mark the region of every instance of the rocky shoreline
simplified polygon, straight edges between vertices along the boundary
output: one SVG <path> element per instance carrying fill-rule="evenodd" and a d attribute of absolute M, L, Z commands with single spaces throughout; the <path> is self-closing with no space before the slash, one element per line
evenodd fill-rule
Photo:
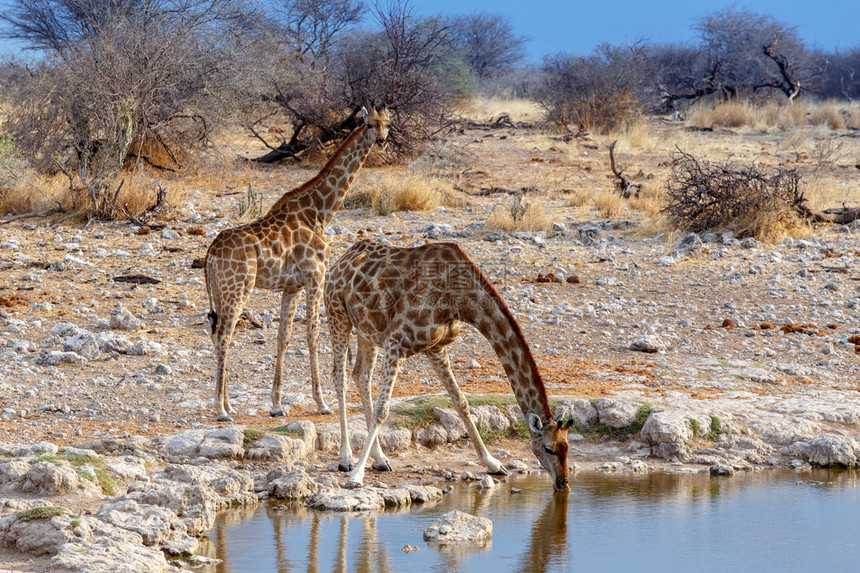
<path fill-rule="evenodd" d="M 368 486 L 345 490 L 346 475 L 336 471 L 339 435 L 334 425 L 295 420 L 278 432 L 262 432 L 235 426 L 188 430 L 161 439 L 103 438 L 75 447 L 59 447 L 46 441 L 25 446 L 0 443 L 0 546 L 36 557 L 24 570 L 109 572 L 182 571 L 215 564 L 211 558 L 197 555 L 198 538 L 212 528 L 217 512 L 271 500 L 301 500 L 310 508 L 332 511 L 369 511 L 432 501 L 443 497 L 443 481 L 476 480 L 477 487 L 490 488 L 497 484 L 479 468 L 459 471 L 456 463 L 412 469 L 411 483 L 398 483 L 398 467 L 392 474 L 370 473 Z M 767 468 L 854 467 L 860 454 L 860 444 L 851 435 L 857 424 L 860 407 L 843 404 L 803 414 L 810 418 L 829 416 L 830 432 L 810 434 L 797 413 L 802 403 L 784 405 L 782 415 L 731 408 L 731 400 L 696 405 L 681 400 L 656 406 L 623 398 L 569 399 L 556 406 L 556 416 L 573 416 L 580 432 L 571 432 L 573 470 L 703 472 L 730 476 L 737 471 Z M 474 466 L 472 449 L 458 444 L 466 433 L 454 410 L 434 408 L 436 421 L 424 428 L 411 430 L 388 425 L 380 438 L 388 454 L 446 451 L 447 458 Z M 522 416 L 515 405 L 502 408 L 487 405 L 473 408 L 482 430 L 505 431 Z M 516 452 L 495 451 L 512 473 L 541 471 L 524 447 Z M 354 448 L 360 448 L 367 433 L 353 429 L 351 439 Z M 394 483 L 375 481 L 383 475 Z"/>

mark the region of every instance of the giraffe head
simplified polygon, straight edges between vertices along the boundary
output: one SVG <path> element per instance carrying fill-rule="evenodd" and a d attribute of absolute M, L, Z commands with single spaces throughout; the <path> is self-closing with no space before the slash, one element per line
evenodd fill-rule
<path fill-rule="evenodd" d="M 548 471 L 553 482 L 554 489 L 558 491 L 569 491 L 567 462 L 568 444 L 567 433 L 573 422 L 572 420 L 560 421 L 549 419 L 545 424 L 537 414 L 530 413 L 527 418 L 528 427 L 531 435 L 531 448 L 543 468 Z"/>
<path fill-rule="evenodd" d="M 369 113 L 366 107 L 362 107 L 361 114 L 368 128 L 368 135 L 374 143 L 384 148 L 388 134 L 390 123 L 390 115 L 388 106 L 385 102 L 381 106 L 377 107 L 375 103 L 371 102 Z"/>

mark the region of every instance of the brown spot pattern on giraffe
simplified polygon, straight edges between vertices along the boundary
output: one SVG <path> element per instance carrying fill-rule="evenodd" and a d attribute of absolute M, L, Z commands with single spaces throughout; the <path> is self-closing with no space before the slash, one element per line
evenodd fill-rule
<path fill-rule="evenodd" d="M 284 413 L 280 405 L 283 355 L 290 337 L 297 293 L 305 288 L 308 308 L 307 333 L 313 394 L 320 411 L 330 411 L 323 398 L 318 367 L 317 345 L 322 288 L 330 249 L 323 235 L 323 228 L 330 222 L 374 143 L 384 143 L 387 136 L 390 119 L 388 108 L 371 106 L 370 112 L 365 112 L 365 124 L 355 129 L 316 176 L 306 183 L 282 196 L 263 217 L 256 221 L 223 231 L 214 239 L 208 250 L 204 267 L 209 300 L 216 359 L 215 407 L 220 420 L 229 420 L 231 409 L 226 391 L 227 356 L 235 325 L 255 286 L 283 291 L 281 317 L 278 335 L 275 372 L 272 390 L 272 415 Z"/>

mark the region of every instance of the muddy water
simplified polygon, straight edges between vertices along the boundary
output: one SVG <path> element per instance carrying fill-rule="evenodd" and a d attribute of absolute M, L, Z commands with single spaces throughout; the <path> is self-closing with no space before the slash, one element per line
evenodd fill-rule
<path fill-rule="evenodd" d="M 225 560 L 208 571 L 223 573 L 270 572 L 458 572 L 677 571 L 799 571 L 856 570 L 860 565 L 860 474 L 854 471 L 821 470 L 801 473 L 773 470 L 722 477 L 652 473 L 644 475 L 580 472 L 573 477 L 571 494 L 552 494 L 548 480 L 537 478 L 511 479 L 488 493 L 463 485 L 436 504 L 369 514 L 344 514 L 310 511 L 295 504 L 284 510 L 267 504 L 251 510 L 234 509 L 221 514 L 200 553 Z M 421 534 L 439 514 L 456 509 L 492 519 L 495 528 L 492 542 L 482 546 L 448 547 L 427 545 Z M 406 545 L 416 546 L 418 551 L 403 552 Z M 510 493 L 513 486 L 522 493 Z"/>

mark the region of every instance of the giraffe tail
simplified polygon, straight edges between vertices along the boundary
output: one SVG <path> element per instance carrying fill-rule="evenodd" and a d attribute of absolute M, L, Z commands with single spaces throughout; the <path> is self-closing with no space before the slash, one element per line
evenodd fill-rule
<path fill-rule="evenodd" d="M 215 309 L 211 309 L 207 315 L 207 319 L 209 320 L 211 327 L 211 331 L 213 335 L 215 333 L 218 321 L 218 314 L 213 310 Z"/>

